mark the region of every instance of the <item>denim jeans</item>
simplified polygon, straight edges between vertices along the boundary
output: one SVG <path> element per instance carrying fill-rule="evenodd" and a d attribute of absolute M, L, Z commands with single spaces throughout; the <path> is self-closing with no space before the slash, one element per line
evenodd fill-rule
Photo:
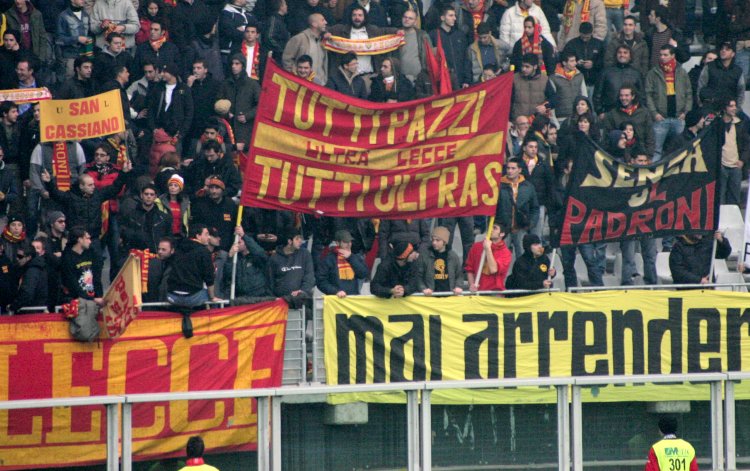
<path fill-rule="evenodd" d="M 183 295 L 172 292 L 167 293 L 167 301 L 177 306 L 184 307 L 198 307 L 210 300 L 206 289 L 202 289 L 192 294 Z"/>
<path fill-rule="evenodd" d="M 527 231 L 518 229 L 517 231 L 510 234 L 510 244 L 509 248 L 511 248 L 514 256 L 514 260 L 518 259 L 519 257 L 523 255 L 524 251 L 522 242 L 524 237 L 527 233 Z"/>
<path fill-rule="evenodd" d="M 587 268 L 589 280 L 591 286 L 603 286 L 603 277 L 606 267 L 606 244 L 602 243 L 595 243 L 591 244 L 585 244 L 577 246 Z"/>
<path fill-rule="evenodd" d="M 531 227 L 529 232 L 538 236 L 544 243 L 544 239 L 543 235 L 544 231 L 545 219 L 547 215 L 546 207 L 543 205 L 539 205 L 539 217 L 536 224 L 532 227 Z"/>
<path fill-rule="evenodd" d="M 680 135 L 684 129 L 685 122 L 677 118 L 666 118 L 661 121 L 654 121 L 653 128 L 655 143 L 655 150 L 653 160 L 655 163 L 662 159 L 662 151 L 665 143 L 669 137 L 673 138 Z"/>
<path fill-rule="evenodd" d="M 616 34 L 622 30 L 624 21 L 624 10 L 621 8 L 606 8 L 607 30 L 607 40 L 612 33 L 613 26 Z"/>
<path fill-rule="evenodd" d="M 750 72 L 750 49 L 746 47 L 737 52 L 735 58 L 735 64 L 740 67 L 743 71 L 744 76 L 747 83 Z"/>
<path fill-rule="evenodd" d="M 734 204 L 739 206 L 741 202 L 741 194 L 742 172 L 741 168 L 733 168 L 722 166 L 721 167 L 719 183 L 720 204 Z"/>
<path fill-rule="evenodd" d="M 633 279 L 637 274 L 637 270 L 635 262 L 635 249 L 636 243 L 640 243 L 641 254 L 643 261 L 643 279 L 645 284 L 654 285 L 657 281 L 655 264 L 656 258 L 656 245 L 655 240 L 651 237 L 645 236 L 639 239 L 624 241 L 620 243 L 620 247 L 622 255 L 622 260 L 621 285 L 633 285 Z"/>

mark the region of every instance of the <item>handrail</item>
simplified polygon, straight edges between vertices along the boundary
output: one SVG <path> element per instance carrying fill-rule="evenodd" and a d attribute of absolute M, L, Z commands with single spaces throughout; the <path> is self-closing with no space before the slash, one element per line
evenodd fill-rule
<path fill-rule="evenodd" d="M 13 400 L 0 401 L 0 410 L 34 409 L 39 408 L 66 407 L 90 406 L 95 405 L 106 405 L 121 404 L 126 402 L 126 397 L 121 395 L 114 395 L 110 396 L 97 396 L 77 397 L 57 398 L 35 399 Z"/>
<path fill-rule="evenodd" d="M 750 282 L 744 283 L 727 283 L 693 284 L 677 284 L 655 285 L 630 285 L 608 286 L 589 286 L 573 287 L 567 288 L 567 291 L 573 293 L 583 291 L 610 291 L 619 290 L 623 291 L 632 290 L 664 290 L 687 289 L 698 289 L 702 290 L 717 287 L 745 287 L 750 288 Z"/>

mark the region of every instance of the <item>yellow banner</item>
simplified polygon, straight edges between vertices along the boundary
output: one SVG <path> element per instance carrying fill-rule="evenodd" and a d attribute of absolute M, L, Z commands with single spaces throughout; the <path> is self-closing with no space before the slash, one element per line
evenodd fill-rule
<path fill-rule="evenodd" d="M 405 381 L 478 379 L 487 378 L 525 378 L 750 371 L 750 294 L 702 291 L 667 292 L 609 291 L 589 294 L 551 293 L 511 299 L 472 296 L 440 298 L 411 297 L 395 300 L 326 297 L 324 306 L 326 375 L 329 384 L 377 383 Z M 688 385 L 605 387 L 588 389 L 583 399 L 596 401 L 708 399 L 707 387 Z M 555 390 L 531 389 L 522 391 L 498 393 L 434 392 L 434 402 L 551 402 L 555 400 Z"/>
<path fill-rule="evenodd" d="M 109 338 L 116 338 L 123 334 L 128 326 L 138 315 L 142 302 L 142 292 L 140 259 L 131 254 L 103 297 L 106 303 L 102 310 L 102 314 L 105 326 L 105 330 Z"/>
<path fill-rule="evenodd" d="M 49 100 L 40 102 L 41 122 L 41 142 L 79 140 L 111 135 L 125 130 L 125 124 L 120 93 L 117 89 L 91 97 L 71 100 Z"/>

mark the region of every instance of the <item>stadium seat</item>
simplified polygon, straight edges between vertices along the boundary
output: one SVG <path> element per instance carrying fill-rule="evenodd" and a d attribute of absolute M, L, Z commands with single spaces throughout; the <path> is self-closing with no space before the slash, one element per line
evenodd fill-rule
<path fill-rule="evenodd" d="M 744 228 L 744 220 L 740 208 L 736 205 L 731 204 L 729 205 L 720 205 L 719 228 L 722 232 L 729 228 Z"/>
<path fill-rule="evenodd" d="M 657 277 L 660 284 L 672 284 L 673 282 L 671 271 L 669 264 L 669 259 L 670 253 L 666 252 L 658 252 L 656 260 L 656 265 Z"/>

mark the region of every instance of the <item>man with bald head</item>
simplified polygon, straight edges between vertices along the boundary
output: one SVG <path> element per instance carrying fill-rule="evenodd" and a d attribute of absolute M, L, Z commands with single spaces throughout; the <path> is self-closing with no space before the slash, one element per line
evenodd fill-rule
<path fill-rule="evenodd" d="M 303 55 L 307 55 L 311 57 L 315 75 L 323 83 L 327 83 L 328 71 L 328 64 L 327 51 L 323 48 L 322 41 L 323 37 L 326 33 L 327 26 L 327 22 L 321 14 L 316 13 L 309 16 L 308 21 L 308 28 L 291 38 L 288 42 L 284 50 L 282 59 L 283 67 L 288 71 L 293 72 L 297 58 Z"/>

